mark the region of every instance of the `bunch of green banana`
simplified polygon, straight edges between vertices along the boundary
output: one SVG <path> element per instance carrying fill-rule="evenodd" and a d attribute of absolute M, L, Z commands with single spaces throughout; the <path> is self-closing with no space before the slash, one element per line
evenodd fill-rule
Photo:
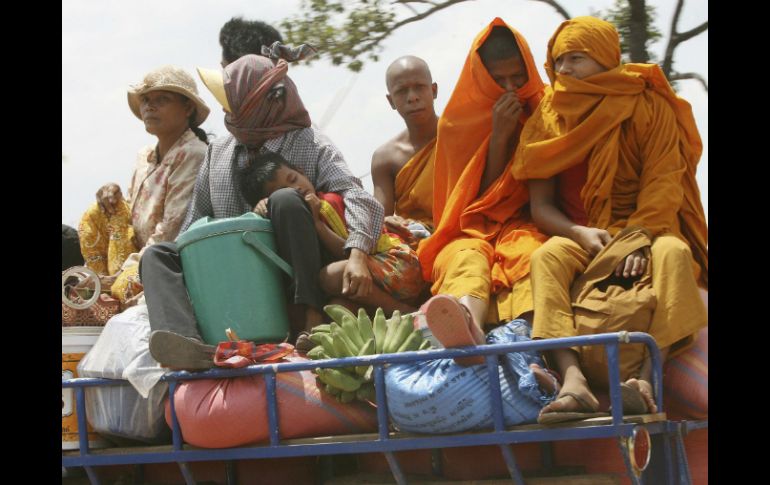
<path fill-rule="evenodd" d="M 402 317 L 399 311 L 395 311 L 389 320 L 385 320 L 385 315 L 382 309 L 378 308 L 373 321 L 362 307 L 356 315 L 342 305 L 326 305 L 323 310 L 334 320 L 329 324 L 319 325 L 313 328 L 309 337 L 317 346 L 307 353 L 308 358 L 315 360 L 401 352 L 431 348 L 429 342 L 423 339 L 420 331 L 414 329 L 412 314 Z M 321 389 L 345 403 L 356 399 L 363 400 L 373 400 L 375 395 L 372 379 L 373 366 L 357 366 L 329 369 L 315 368 Z"/>

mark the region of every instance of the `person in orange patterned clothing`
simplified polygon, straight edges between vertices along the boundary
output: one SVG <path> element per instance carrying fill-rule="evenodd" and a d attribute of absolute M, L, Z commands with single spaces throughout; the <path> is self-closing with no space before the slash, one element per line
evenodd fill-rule
<path fill-rule="evenodd" d="M 177 236 L 186 213 L 199 167 L 203 160 L 207 149 L 207 135 L 198 127 L 207 117 L 210 110 L 199 96 L 194 79 L 182 69 L 172 66 L 165 66 L 147 74 L 141 83 L 130 88 L 128 92 L 128 103 L 133 113 L 144 122 L 145 130 L 158 138 L 156 146 L 148 146 L 139 152 L 134 172 L 125 199 L 119 186 L 114 183 L 105 184 L 96 192 L 97 201 L 84 213 L 79 225 L 80 246 L 86 265 L 98 274 L 103 288 L 108 290 L 127 307 L 135 303 L 142 295 L 142 287 L 138 277 L 138 263 L 145 247 L 163 241 L 171 241 Z"/>

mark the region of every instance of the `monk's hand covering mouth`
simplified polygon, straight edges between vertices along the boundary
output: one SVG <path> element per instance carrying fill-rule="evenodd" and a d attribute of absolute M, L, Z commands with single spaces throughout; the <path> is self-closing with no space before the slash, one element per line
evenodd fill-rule
<path fill-rule="evenodd" d="M 505 92 L 498 100 L 493 107 L 492 130 L 493 134 L 498 134 L 506 137 L 511 136 L 514 132 L 523 112 L 523 106 L 515 92 Z"/>

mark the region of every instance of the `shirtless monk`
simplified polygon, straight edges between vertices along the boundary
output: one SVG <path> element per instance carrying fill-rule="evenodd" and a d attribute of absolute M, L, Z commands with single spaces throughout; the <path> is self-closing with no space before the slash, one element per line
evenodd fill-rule
<path fill-rule="evenodd" d="M 371 168 L 375 198 L 385 207 L 385 222 L 388 229 L 399 234 L 416 247 L 419 236 L 425 237 L 433 231 L 432 208 L 433 170 L 434 151 L 438 117 L 433 106 L 437 95 L 437 85 L 433 80 L 426 61 L 414 56 L 404 56 L 395 60 L 386 71 L 387 100 L 405 121 L 406 129 L 377 149 L 372 158 Z"/>

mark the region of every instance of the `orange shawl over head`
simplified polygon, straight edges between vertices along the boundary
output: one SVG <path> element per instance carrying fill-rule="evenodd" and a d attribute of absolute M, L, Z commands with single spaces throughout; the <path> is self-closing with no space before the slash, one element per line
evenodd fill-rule
<path fill-rule="evenodd" d="M 542 102 L 523 129 L 513 167 L 513 175 L 519 180 L 550 178 L 584 161 L 588 162 L 587 179 L 581 193 L 590 226 L 608 229 L 613 234 L 619 231 L 618 223 L 645 227 L 655 235 L 665 232 L 676 232 L 689 243 L 695 260 L 701 268 L 700 283 L 707 287 L 707 228 L 694 173 L 703 148 L 689 103 L 678 97 L 656 64 L 620 64 L 620 51 L 617 30 L 608 22 L 592 17 L 579 17 L 562 23 L 549 42 L 546 70 L 553 86 L 547 87 Z M 653 120 L 664 120 L 666 106 L 674 112 L 670 128 L 663 121 L 659 129 L 660 136 L 637 141 L 641 148 L 637 154 L 620 153 L 624 137 L 629 136 L 622 128 L 622 124 L 643 112 Z M 571 51 L 585 52 L 609 70 L 580 80 L 554 73 L 555 58 Z M 642 157 L 642 173 L 627 181 L 617 179 L 619 162 L 630 157 Z M 672 132 L 678 134 L 678 149 L 667 146 Z"/>
<path fill-rule="evenodd" d="M 525 105 L 524 113 L 532 113 L 542 97 L 544 85 L 538 73 L 528 45 L 523 37 L 500 18 L 496 18 L 475 37 L 457 84 L 439 121 L 436 147 L 433 190 L 433 220 L 437 227 L 433 235 L 419 244 L 418 253 L 426 280 L 430 281 L 435 258 L 444 246 L 458 237 L 471 237 L 485 240 L 494 245 L 504 239 L 508 249 L 503 257 L 507 259 L 503 272 L 509 283 L 526 276 L 529 271 L 529 254 L 533 244 L 521 244 L 522 255 L 515 249 L 520 238 L 544 239 L 529 222 L 529 213 L 521 211 L 528 202 L 528 192 L 525 184 L 517 181 L 511 175 L 509 162 L 502 174 L 482 195 L 478 193 L 485 166 L 492 126 L 492 107 L 505 92 L 490 76 L 477 51 L 495 26 L 504 26 L 512 31 L 522 55 L 528 74 L 528 82 L 516 92 Z"/>

